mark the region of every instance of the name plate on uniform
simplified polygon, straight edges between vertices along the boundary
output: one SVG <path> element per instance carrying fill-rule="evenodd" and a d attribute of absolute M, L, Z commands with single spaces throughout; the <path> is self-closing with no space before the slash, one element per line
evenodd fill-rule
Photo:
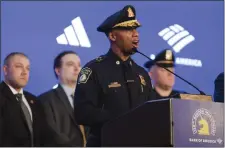
<path fill-rule="evenodd" d="M 173 146 L 177 147 L 181 146 L 190 147 L 199 147 L 199 146 L 203 147 L 207 146 L 208 147 L 219 147 L 217 146 L 223 147 L 224 145 L 224 107 L 223 103 L 219 103 L 202 101 L 198 101 L 184 100 L 172 99 L 172 111 L 173 129 L 172 133 L 173 135 Z"/>

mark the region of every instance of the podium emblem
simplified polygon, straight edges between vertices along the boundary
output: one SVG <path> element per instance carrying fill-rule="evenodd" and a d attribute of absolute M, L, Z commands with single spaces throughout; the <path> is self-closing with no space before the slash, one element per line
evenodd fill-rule
<path fill-rule="evenodd" d="M 215 136 L 216 132 L 216 126 L 215 121 L 212 114 L 211 114 L 209 110 L 202 108 L 200 109 L 198 109 L 194 114 L 192 118 L 192 131 L 194 135 L 196 134 L 204 136 L 211 136 L 209 135 Z"/>

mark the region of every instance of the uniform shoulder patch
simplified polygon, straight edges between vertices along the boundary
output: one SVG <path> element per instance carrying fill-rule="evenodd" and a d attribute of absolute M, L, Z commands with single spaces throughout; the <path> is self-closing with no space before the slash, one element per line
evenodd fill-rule
<path fill-rule="evenodd" d="M 83 83 L 85 84 L 88 80 L 92 72 L 92 71 L 89 67 L 86 67 L 82 68 L 82 70 L 80 72 L 78 80 L 78 84 Z"/>

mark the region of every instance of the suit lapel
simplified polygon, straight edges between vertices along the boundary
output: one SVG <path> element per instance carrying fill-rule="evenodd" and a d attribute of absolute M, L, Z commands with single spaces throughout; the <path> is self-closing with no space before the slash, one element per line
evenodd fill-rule
<path fill-rule="evenodd" d="M 25 98 L 27 101 L 32 111 L 33 107 L 34 103 L 35 105 L 35 100 L 34 100 L 31 98 L 30 98 L 28 94 L 24 91 L 24 94 Z"/>
<path fill-rule="evenodd" d="M 5 82 L 3 82 L 1 83 L 2 89 L 2 93 L 6 98 L 10 99 L 10 101 L 16 104 L 18 104 L 18 101 L 17 101 L 15 96 L 12 92 L 8 86 Z"/>
<path fill-rule="evenodd" d="M 2 88 L 2 92 L 4 93 L 2 93 L 11 103 L 12 109 L 19 112 L 17 113 L 21 113 L 20 114 L 22 118 L 24 123 L 29 131 L 30 131 L 26 121 L 25 117 L 18 101 L 17 101 L 15 96 L 12 92 L 8 86 L 5 82 L 2 82 L 1 84 Z"/>
<path fill-rule="evenodd" d="M 56 94 L 63 103 L 63 105 L 64 105 L 67 112 L 68 112 L 72 119 L 75 123 L 76 124 L 74 116 L 74 113 L 73 108 L 72 108 L 67 96 L 65 92 L 61 86 L 62 85 L 58 85 L 58 86 L 55 90 Z"/>

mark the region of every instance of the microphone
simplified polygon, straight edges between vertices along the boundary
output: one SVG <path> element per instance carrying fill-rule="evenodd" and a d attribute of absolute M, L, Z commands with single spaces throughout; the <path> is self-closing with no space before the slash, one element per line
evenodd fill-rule
<path fill-rule="evenodd" d="M 166 68 L 162 66 L 158 65 L 156 66 L 158 66 L 165 69 L 166 70 L 171 73 L 185 82 L 190 85 L 194 88 L 199 91 L 201 95 L 206 95 L 206 94 L 191 83 L 188 81 L 184 79 L 178 75 Z M 142 55 L 148 59 L 148 60 L 152 61 L 152 59 L 151 59 L 147 56 L 141 52 L 136 49 L 138 48 L 133 48 L 133 51 Z"/>

